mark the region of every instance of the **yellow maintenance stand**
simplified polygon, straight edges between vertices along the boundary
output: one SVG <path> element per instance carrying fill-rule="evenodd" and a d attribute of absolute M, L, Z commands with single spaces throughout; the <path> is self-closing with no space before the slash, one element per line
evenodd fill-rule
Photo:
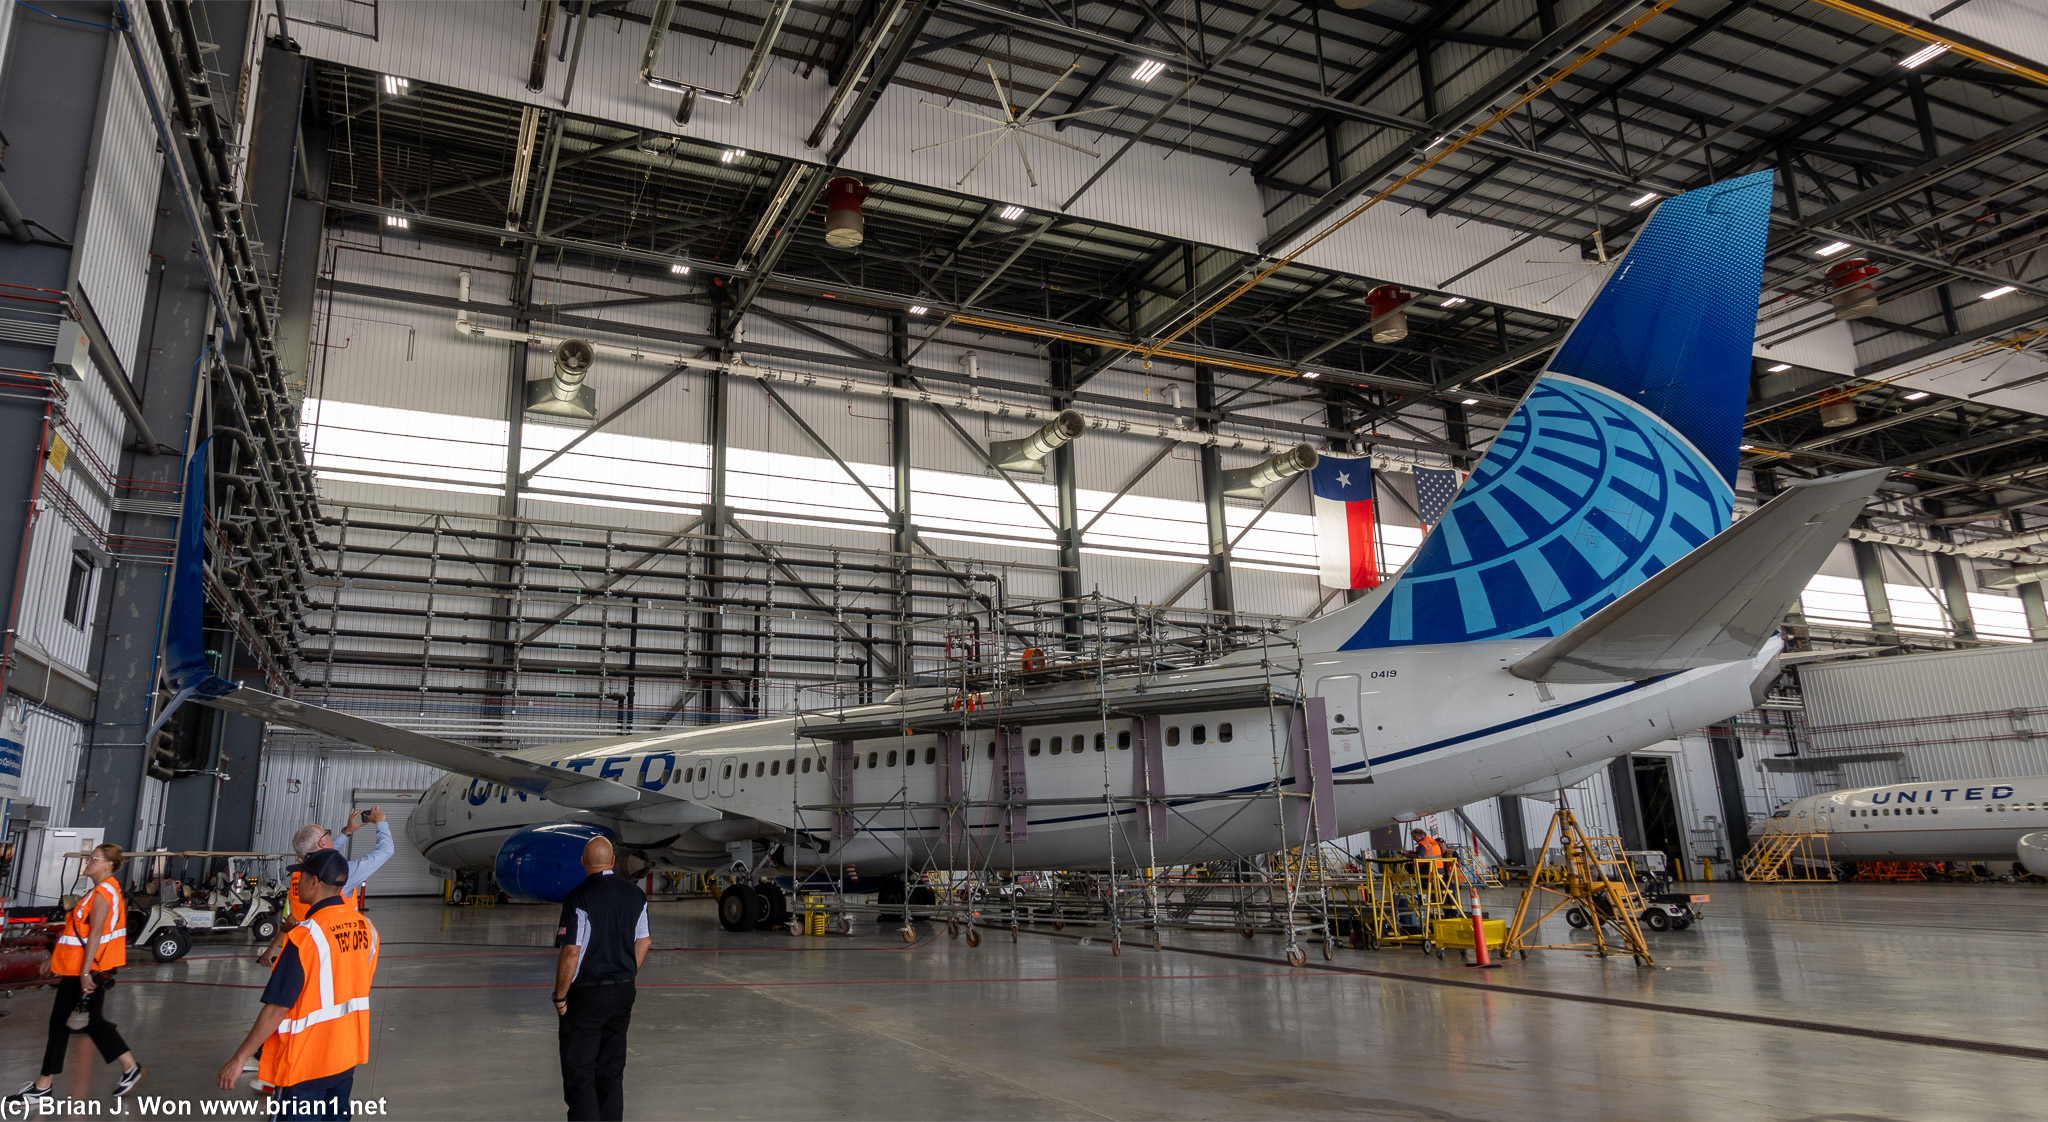
<path fill-rule="evenodd" d="M 1543 949 L 1588 950 L 1585 943 L 1543 944 L 1532 942 L 1542 921 L 1563 911 L 1573 927 L 1585 927 L 1592 935 L 1591 951 L 1601 956 L 1629 952 L 1639 966 L 1654 966 L 1636 917 L 1645 906 L 1619 839 L 1588 837 L 1569 808 L 1561 807 L 1554 814 L 1542 845 L 1543 862 L 1520 898 L 1508 932 L 1504 953 Z M 1548 907 L 1533 915 L 1539 894 L 1550 901 Z M 1554 842 L 1559 849 L 1556 856 L 1551 855 Z"/>

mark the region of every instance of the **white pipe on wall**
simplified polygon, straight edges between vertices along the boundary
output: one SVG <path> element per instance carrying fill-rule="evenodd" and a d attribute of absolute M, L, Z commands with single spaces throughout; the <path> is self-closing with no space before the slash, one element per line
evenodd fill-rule
<path fill-rule="evenodd" d="M 931 403 L 948 409 L 1042 423 L 1061 414 L 1058 408 L 1016 404 L 980 397 L 978 393 L 960 394 L 891 386 L 843 376 L 765 367 L 746 362 L 725 362 L 627 345 L 586 340 L 596 353 L 635 361 L 706 371 L 718 370 L 757 381 L 829 390 L 857 396 Z M 1268 455 L 1294 447 L 1298 438 L 1255 438 L 1181 428 L 1172 423 L 1152 423 L 1084 414 L 1080 414 L 1089 431 L 1131 434 Z M 554 348 L 573 337 L 492 327 L 473 322 L 466 308 L 457 310 L 457 330 L 472 337 L 525 343 L 532 346 Z M 460 272 L 460 300 L 468 300 L 469 272 Z"/>

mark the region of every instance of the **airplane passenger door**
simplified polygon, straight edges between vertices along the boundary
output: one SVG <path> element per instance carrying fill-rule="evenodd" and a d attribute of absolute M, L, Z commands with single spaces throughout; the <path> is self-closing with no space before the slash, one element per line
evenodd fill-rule
<path fill-rule="evenodd" d="M 1361 679 L 1356 673 L 1324 676 L 1316 683 L 1316 696 L 1323 699 L 1331 766 L 1339 774 L 1349 778 L 1361 777 L 1369 773 L 1369 763 L 1362 731 L 1364 718 L 1361 708 Z"/>
<path fill-rule="evenodd" d="M 718 763 L 718 794 L 727 797 L 734 795 L 736 790 L 736 781 L 735 770 L 737 762 L 735 757 L 726 757 Z"/>

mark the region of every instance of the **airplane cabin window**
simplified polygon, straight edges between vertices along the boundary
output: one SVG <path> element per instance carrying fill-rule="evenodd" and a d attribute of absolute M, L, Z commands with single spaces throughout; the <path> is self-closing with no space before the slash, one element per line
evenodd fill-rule
<path fill-rule="evenodd" d="M 1055 755 L 1061 754 L 1063 750 L 1063 737 L 1059 736 L 1055 736 L 1050 739 L 1050 744 L 1049 748 L 1050 754 Z"/>
<path fill-rule="evenodd" d="M 878 766 L 879 752 L 872 751 L 867 754 L 867 766 L 872 769 Z"/>
<path fill-rule="evenodd" d="M 728 763 L 729 764 L 724 765 L 722 778 L 732 778 L 732 765 Z"/>
<path fill-rule="evenodd" d="M 898 753 L 896 750 L 890 750 L 887 754 L 886 765 L 893 768 L 897 765 Z"/>
<path fill-rule="evenodd" d="M 935 746 L 926 748 L 925 759 L 925 764 L 930 765 L 935 764 L 936 760 L 937 750 Z"/>
<path fill-rule="evenodd" d="M 1230 743 L 1233 739 L 1233 725 L 1229 722 L 1224 722 L 1219 724 L 1217 731 L 1218 740 L 1223 743 Z"/>
<path fill-rule="evenodd" d="M 780 765 L 781 761 L 777 760 L 770 763 L 770 776 L 779 776 L 781 771 Z"/>
<path fill-rule="evenodd" d="M 987 752 L 987 757 L 991 760 L 995 759 L 996 749 L 996 743 L 992 741 L 988 743 Z"/>
<path fill-rule="evenodd" d="M 1104 752 L 1106 747 L 1106 741 L 1105 734 L 1099 732 L 1094 735 L 1094 750 L 1097 752 Z"/>
<path fill-rule="evenodd" d="M 1040 755 L 1042 747 L 1040 738 L 1031 738 L 1028 743 L 1028 755 L 1035 757 Z"/>
<path fill-rule="evenodd" d="M 1205 725 L 1198 724 L 1193 726 L 1190 731 L 1190 744 L 1201 744 L 1206 743 L 1206 737 L 1207 729 Z"/>
<path fill-rule="evenodd" d="M 1168 746 L 1178 746 L 1181 738 L 1180 729 L 1178 726 L 1170 726 L 1166 729 L 1165 736 L 1165 744 Z"/>
<path fill-rule="evenodd" d="M 1119 731 L 1117 746 L 1119 750 L 1128 750 L 1131 744 L 1131 734 L 1129 730 Z"/>
<path fill-rule="evenodd" d="M 810 773 L 812 766 L 812 758 L 806 757 L 801 764 L 801 773 Z"/>

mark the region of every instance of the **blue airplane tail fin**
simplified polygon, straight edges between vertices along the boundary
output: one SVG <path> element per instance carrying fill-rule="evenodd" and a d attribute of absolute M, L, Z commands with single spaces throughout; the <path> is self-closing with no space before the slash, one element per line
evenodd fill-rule
<path fill-rule="evenodd" d="M 1768 170 L 1665 200 L 1647 223 L 1547 368 L 1521 402 L 1439 524 L 1386 593 L 1353 606 L 1363 620 L 1340 629 L 1340 650 L 1561 634 L 1729 526 L 1772 191 Z"/>

